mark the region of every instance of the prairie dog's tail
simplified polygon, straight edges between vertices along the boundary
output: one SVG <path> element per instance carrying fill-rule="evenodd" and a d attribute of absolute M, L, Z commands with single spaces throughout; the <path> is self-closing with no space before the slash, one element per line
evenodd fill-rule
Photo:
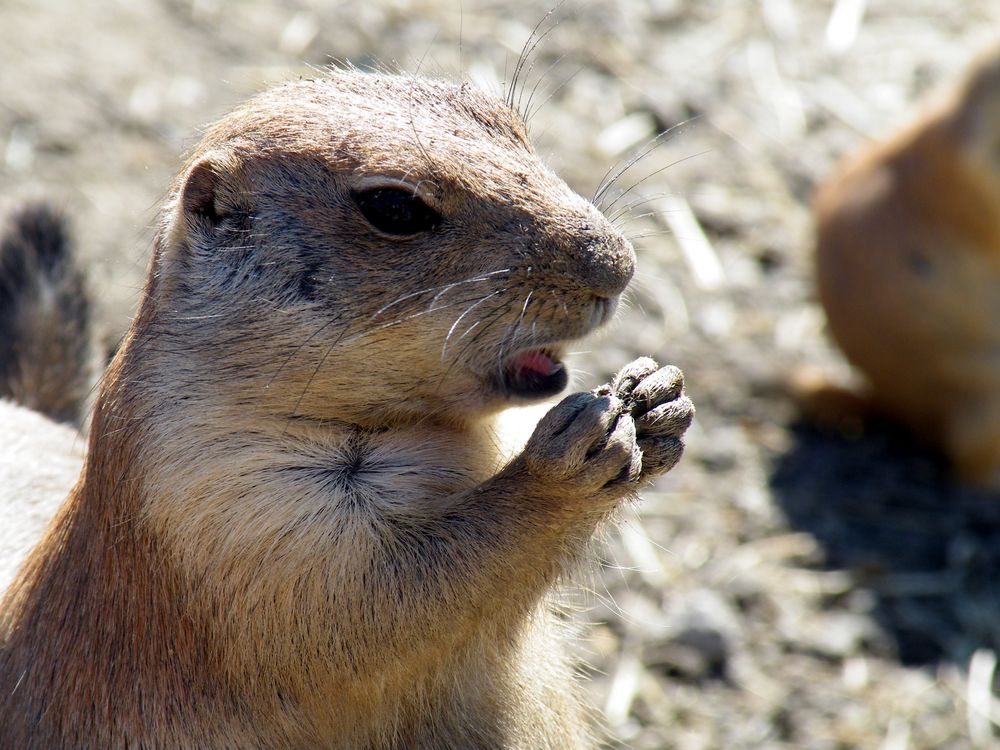
<path fill-rule="evenodd" d="M 79 423 L 90 385 L 91 347 L 90 321 L 91 311 L 82 276 L 71 251 L 65 218 L 45 203 L 31 203 L 10 214 L 0 236 L 0 398 L 7 397 L 58 421 Z"/>

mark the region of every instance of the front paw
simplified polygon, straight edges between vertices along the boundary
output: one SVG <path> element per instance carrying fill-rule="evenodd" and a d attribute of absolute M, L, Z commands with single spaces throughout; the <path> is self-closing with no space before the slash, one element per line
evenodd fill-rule
<path fill-rule="evenodd" d="M 659 367 L 651 358 L 639 358 L 623 368 L 610 385 L 597 390 L 620 399 L 635 422 L 638 445 L 642 455 L 641 479 L 650 479 L 671 469 L 679 460 L 683 451 L 683 435 L 692 422 L 695 412 L 693 404 L 683 392 L 683 372 L 674 366 Z"/>
<path fill-rule="evenodd" d="M 637 441 L 635 423 L 624 401 L 613 394 L 574 393 L 566 398 L 550 410 L 540 421 L 524 449 L 524 459 L 530 473 L 559 495 L 592 496 L 614 484 L 637 481 L 641 475 L 642 457 Z"/>
<path fill-rule="evenodd" d="M 609 495 L 621 495 L 638 482 L 650 480 L 672 468 L 680 458 L 683 450 L 682 438 L 694 415 L 694 406 L 683 393 L 683 375 L 677 367 L 660 368 L 652 359 L 642 358 L 623 368 L 610 385 L 603 386 L 590 393 L 576 393 L 566 398 L 547 413 L 539 423 L 525 448 L 524 456 L 528 469 L 536 478 L 576 493 L 582 490 L 591 494 L 609 491 Z"/>

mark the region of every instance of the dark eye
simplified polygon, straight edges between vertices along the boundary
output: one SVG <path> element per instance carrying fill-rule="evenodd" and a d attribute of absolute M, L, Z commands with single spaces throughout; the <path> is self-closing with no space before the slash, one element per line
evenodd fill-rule
<path fill-rule="evenodd" d="M 441 216 L 416 195 L 404 189 L 388 188 L 377 188 L 354 193 L 353 197 L 364 217 L 377 229 L 387 234 L 403 236 L 411 235 L 431 230 L 441 222 Z"/>

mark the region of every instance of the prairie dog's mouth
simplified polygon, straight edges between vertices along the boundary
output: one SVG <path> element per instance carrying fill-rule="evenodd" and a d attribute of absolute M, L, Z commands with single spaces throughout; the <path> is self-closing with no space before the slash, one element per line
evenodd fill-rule
<path fill-rule="evenodd" d="M 503 368 L 503 384 L 506 390 L 513 395 L 528 398 L 544 398 L 555 395 L 564 389 L 568 383 L 568 374 L 567 369 L 557 353 L 551 348 L 544 347 L 523 350 L 512 355 L 505 360 Z"/>
<path fill-rule="evenodd" d="M 502 367 L 502 387 L 510 395 L 523 398 L 540 399 L 556 395 L 567 386 L 569 378 L 568 369 L 561 359 L 564 354 L 562 344 L 556 343 L 543 346 L 521 349 L 510 355 L 504 361 Z M 613 297 L 594 297 L 582 331 L 576 331 L 572 336 L 573 340 L 580 338 L 607 323 L 614 315 L 619 299 L 617 295 Z"/>

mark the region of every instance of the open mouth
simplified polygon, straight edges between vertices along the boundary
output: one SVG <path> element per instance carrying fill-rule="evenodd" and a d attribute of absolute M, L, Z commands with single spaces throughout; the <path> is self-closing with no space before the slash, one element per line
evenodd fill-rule
<path fill-rule="evenodd" d="M 568 382 L 568 373 L 566 367 L 553 350 L 545 348 L 523 350 L 511 356 L 505 362 L 503 370 L 503 379 L 506 390 L 513 395 L 528 398 L 543 398 L 555 395 L 564 389 Z"/>

